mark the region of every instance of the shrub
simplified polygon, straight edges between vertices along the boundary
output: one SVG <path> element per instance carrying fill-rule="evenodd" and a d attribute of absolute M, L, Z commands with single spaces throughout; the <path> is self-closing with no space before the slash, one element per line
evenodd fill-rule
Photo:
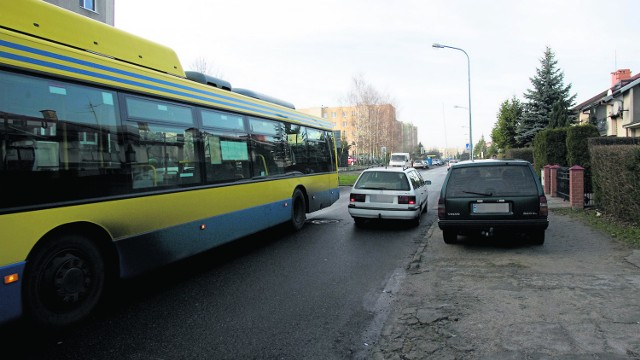
<path fill-rule="evenodd" d="M 538 174 L 545 165 L 555 165 L 566 166 L 568 165 L 566 156 L 567 152 L 566 141 L 567 132 L 568 128 L 558 128 L 554 129 L 546 129 L 537 133 L 533 141 L 534 147 L 534 165 Z"/>
<path fill-rule="evenodd" d="M 592 177 L 596 205 L 605 212 L 622 220 L 634 224 L 640 224 L 640 184 L 640 144 L 639 139 L 631 140 L 605 140 L 598 138 L 588 140 L 591 159 Z M 636 145 L 611 145 L 619 142 L 623 142 Z M 603 143 L 608 145 L 598 145 Z"/>
<path fill-rule="evenodd" d="M 534 160 L 533 152 L 533 148 L 532 147 L 528 147 L 526 148 L 514 148 L 508 149 L 506 150 L 504 158 L 513 159 L 520 159 L 528 161 L 533 164 Z"/>
<path fill-rule="evenodd" d="M 566 141 L 567 155 L 567 164 L 570 166 L 579 165 L 587 169 L 591 169 L 591 161 L 589 153 L 588 138 L 597 138 L 600 136 L 597 127 L 593 125 L 588 124 L 586 125 L 574 126 L 567 129 Z"/>

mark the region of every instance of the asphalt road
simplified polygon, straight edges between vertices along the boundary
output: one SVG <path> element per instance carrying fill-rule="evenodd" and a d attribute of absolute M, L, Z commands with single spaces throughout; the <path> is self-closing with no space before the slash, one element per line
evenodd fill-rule
<path fill-rule="evenodd" d="M 419 227 L 412 227 L 402 223 L 388 223 L 363 229 L 356 228 L 347 211 L 349 187 L 342 188 L 340 201 L 329 208 L 310 215 L 306 226 L 299 232 L 292 234 L 279 228 L 269 230 L 121 284 L 104 309 L 88 322 L 75 328 L 53 333 L 40 332 L 20 323 L 0 330 L 0 345 L 13 351 L 12 359 L 323 359 L 365 358 L 376 341 L 388 316 L 392 310 L 393 297 L 406 277 L 406 270 L 435 218 L 435 203 L 439 186 L 433 186 L 430 195 L 430 208 Z"/>

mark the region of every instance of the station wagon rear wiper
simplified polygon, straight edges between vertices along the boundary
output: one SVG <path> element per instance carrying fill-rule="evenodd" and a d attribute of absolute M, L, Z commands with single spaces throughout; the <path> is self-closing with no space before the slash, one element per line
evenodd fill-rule
<path fill-rule="evenodd" d="M 478 195 L 483 196 L 491 196 L 494 194 L 492 193 L 483 193 L 477 192 L 463 191 L 463 193 L 470 194 Z"/>

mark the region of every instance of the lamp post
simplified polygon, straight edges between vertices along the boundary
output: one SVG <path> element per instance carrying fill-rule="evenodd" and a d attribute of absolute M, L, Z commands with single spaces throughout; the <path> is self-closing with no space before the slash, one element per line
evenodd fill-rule
<path fill-rule="evenodd" d="M 469 150 L 470 160 L 473 161 L 473 151 L 472 132 L 471 128 L 472 128 L 471 104 L 471 97 L 470 74 L 470 60 L 468 55 L 465 50 L 455 47 L 441 44 L 437 43 L 433 43 L 432 47 L 437 48 L 447 48 L 457 50 L 463 52 L 467 58 L 468 68 L 468 102 L 469 124 Z"/>

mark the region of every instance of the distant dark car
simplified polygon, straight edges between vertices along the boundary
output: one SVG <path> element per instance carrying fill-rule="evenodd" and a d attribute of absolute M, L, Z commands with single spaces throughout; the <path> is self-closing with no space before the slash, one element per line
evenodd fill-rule
<path fill-rule="evenodd" d="M 438 226 L 442 230 L 445 243 L 455 243 L 459 235 L 472 235 L 477 234 L 488 236 L 500 234 L 525 234 L 534 244 L 543 245 L 545 238 L 545 231 L 548 226 L 548 213 L 547 200 L 540 182 L 532 165 L 525 160 L 477 160 L 460 162 L 450 167 L 441 189 L 438 205 Z"/>

